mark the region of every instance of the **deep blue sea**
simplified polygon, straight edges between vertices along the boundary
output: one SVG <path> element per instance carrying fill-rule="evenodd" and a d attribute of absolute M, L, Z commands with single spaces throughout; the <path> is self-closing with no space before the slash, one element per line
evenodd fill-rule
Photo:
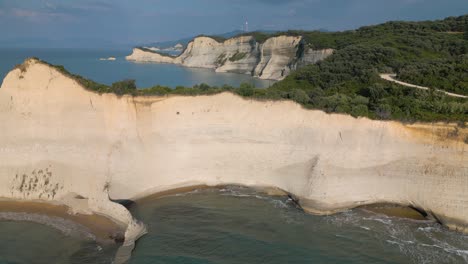
<path fill-rule="evenodd" d="M 63 65 L 67 70 L 71 72 L 104 84 L 108 84 L 125 79 L 135 79 L 139 88 L 145 88 L 153 86 L 157 84 L 171 87 L 182 86 L 192 87 L 194 85 L 202 83 L 219 86 L 226 84 L 237 87 L 244 82 L 253 84 L 259 88 L 264 88 L 273 84 L 273 81 L 256 79 L 248 75 L 228 73 L 216 73 L 211 69 L 189 68 L 167 64 L 136 63 L 126 61 L 124 57 L 131 53 L 131 50 L 103 50 L 81 49 L 26 49 L 0 48 L 0 79 L 1 81 L 12 68 L 16 65 L 22 63 L 27 57 L 37 57 L 52 64 Z M 117 61 L 101 61 L 100 58 L 107 58 L 111 56 L 116 57 Z"/>
<path fill-rule="evenodd" d="M 408 220 L 383 216 L 363 211 L 358 209 L 330 216 L 315 216 L 304 213 L 288 197 L 270 197 L 247 188 L 235 187 L 227 187 L 223 189 L 205 189 L 153 199 L 134 204 L 129 208 L 133 214 L 147 225 L 149 233 L 138 241 L 130 262 L 132 264 L 186 264 L 238 264 L 252 263 L 281 264 L 288 263 L 297 264 L 310 263 L 337 264 L 341 263 L 358 264 L 365 263 L 390 264 L 405 263 L 448 264 L 468 262 L 468 236 L 447 229 L 435 223 L 419 223 Z M 15 263 L 111 263 L 116 247 L 103 246 L 66 236 L 53 229 L 36 224 L 12 222 L 0 222 L 0 264 Z"/>

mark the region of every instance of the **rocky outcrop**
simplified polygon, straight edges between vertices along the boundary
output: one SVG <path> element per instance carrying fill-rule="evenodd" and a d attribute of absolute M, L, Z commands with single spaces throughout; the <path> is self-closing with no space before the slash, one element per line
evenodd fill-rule
<path fill-rule="evenodd" d="M 0 198 L 24 201 L 40 201 L 68 206 L 71 214 L 96 215 L 107 216 L 126 230 L 123 249 L 132 248 L 136 239 L 146 232 L 145 226 L 134 219 L 125 207 L 109 200 L 109 190 L 112 184 L 112 167 L 121 142 L 119 137 L 124 135 L 126 129 L 121 130 L 117 124 L 122 120 L 132 119 L 132 113 L 121 104 L 114 95 L 99 95 L 85 91 L 77 82 L 53 68 L 34 59 L 30 59 L 18 68 L 10 72 L 4 80 L 0 89 L 0 161 Z M 85 118 L 86 122 L 81 124 L 78 119 L 70 119 L 75 115 L 79 118 Z M 91 130 L 92 125 L 101 132 L 96 133 Z M 118 256 L 123 262 L 129 256 Z M 106 109 L 114 108 L 116 112 L 110 113 Z M 64 120 L 63 114 L 69 116 Z M 85 104 L 89 107 L 82 108 Z"/>
<path fill-rule="evenodd" d="M 174 59 L 174 57 L 173 57 L 156 52 L 149 49 L 134 48 L 132 53 L 130 56 L 126 56 L 126 59 L 129 60 L 139 62 L 149 62 L 168 63 L 173 63 Z"/>
<path fill-rule="evenodd" d="M 280 80 L 287 76 L 291 71 L 303 66 L 314 63 L 324 59 L 333 53 L 333 49 L 317 50 L 309 49 L 301 36 L 284 36 L 272 37 L 266 40 L 265 43 L 259 43 L 251 36 L 242 36 L 229 39 L 221 43 L 211 37 L 202 37 L 198 37 L 189 43 L 187 47 L 181 55 L 177 57 L 169 57 L 147 50 L 135 48 L 132 54 L 126 57 L 127 60 L 139 62 L 170 63 L 182 65 L 188 67 L 196 67 L 213 69 L 218 72 L 229 72 L 247 74 L 263 79 L 269 79 Z"/>
<path fill-rule="evenodd" d="M 445 124 L 419 124 L 407 125 L 396 122 L 383 122 L 305 109 L 291 101 L 259 101 L 244 99 L 229 93 L 210 96 L 136 97 L 107 94 L 100 95 L 85 89 L 76 82 L 55 69 L 36 60 L 29 60 L 21 67 L 10 72 L 5 79 L 0 90 L 0 198 L 7 199 L 43 201 L 69 205 L 73 212 L 96 213 L 110 217 L 127 228 L 125 244 L 116 260 L 125 259 L 135 239 L 144 233 L 144 226 L 136 221 L 124 207 L 110 200 L 135 199 L 156 193 L 189 186 L 235 184 L 248 186 L 275 187 L 291 194 L 307 212 L 327 214 L 363 205 L 385 202 L 412 206 L 433 214 L 442 223 L 454 229 L 468 231 L 468 180 L 467 129 Z"/>

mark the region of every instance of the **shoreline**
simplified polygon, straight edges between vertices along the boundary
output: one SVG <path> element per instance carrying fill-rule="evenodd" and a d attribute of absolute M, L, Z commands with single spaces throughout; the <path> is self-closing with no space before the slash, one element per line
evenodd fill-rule
<path fill-rule="evenodd" d="M 123 243 L 124 237 L 125 227 L 120 225 L 109 218 L 102 215 L 96 214 L 84 215 L 86 214 L 71 214 L 68 206 L 46 202 L 7 200 L 0 200 L 0 221 L 21 221 L 32 222 L 45 225 L 57 229 L 66 235 L 81 236 L 86 239 L 92 239 L 99 243 L 105 244 L 116 243 Z M 70 226 L 65 224 L 73 224 Z"/>
<path fill-rule="evenodd" d="M 316 210 L 306 207 L 301 206 L 300 202 L 301 198 L 295 197 L 294 195 L 275 187 L 261 186 L 249 186 L 237 184 L 227 184 L 215 185 L 213 186 L 200 184 L 196 185 L 168 189 L 144 196 L 131 201 L 128 206 L 129 208 L 134 204 L 143 204 L 157 201 L 159 199 L 176 195 L 190 193 L 195 191 L 212 190 L 219 190 L 231 187 L 236 187 L 247 188 L 256 192 L 272 197 L 278 197 L 282 196 L 289 197 L 293 200 L 295 205 L 306 214 L 322 216 L 333 214 L 338 214 L 343 211 L 342 209 L 334 212 L 328 212 Z M 389 217 L 393 217 L 401 219 L 406 219 L 412 221 L 424 223 L 429 222 L 438 222 L 433 216 L 424 212 L 407 205 L 391 203 L 374 203 L 365 205 L 351 207 L 346 209 L 345 210 L 359 210 L 378 215 L 383 215 Z"/>

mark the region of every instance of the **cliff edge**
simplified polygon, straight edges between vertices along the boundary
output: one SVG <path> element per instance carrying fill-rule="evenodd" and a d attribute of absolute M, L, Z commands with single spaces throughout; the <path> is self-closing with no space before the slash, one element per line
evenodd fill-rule
<path fill-rule="evenodd" d="M 166 63 L 176 64 L 188 67 L 193 67 L 213 69 L 217 72 L 226 72 L 246 74 L 263 79 L 281 80 L 285 78 L 291 71 L 309 64 L 313 64 L 328 57 L 333 53 L 333 49 L 313 50 L 309 48 L 302 37 L 298 36 L 280 36 L 268 38 L 264 43 L 258 43 L 253 36 L 241 36 L 233 38 L 220 42 L 210 37 L 203 36 L 198 37 L 191 41 L 181 55 L 177 57 L 173 57 L 141 48 L 134 48 L 132 54 L 125 58 L 130 61 L 143 62 Z"/>
<path fill-rule="evenodd" d="M 85 89 L 74 80 L 52 67 L 34 59 L 30 59 L 7 75 L 0 90 L 0 199 L 53 202 L 70 206 L 72 213 L 94 213 L 107 216 L 126 227 L 125 244 L 116 259 L 124 260 L 138 238 L 145 233 L 144 225 L 135 220 L 125 207 L 110 200 L 136 199 L 160 192 L 189 186 L 234 184 L 278 188 L 290 193 L 306 211 L 323 214 L 332 213 L 362 205 L 386 202 L 413 206 L 432 214 L 443 224 L 453 229 L 468 231 L 468 165 L 467 145 L 464 141 L 468 129 L 445 124 L 420 124 L 406 125 L 396 122 L 384 122 L 305 109 L 291 101 L 263 101 L 247 100 L 229 93 L 207 96 L 136 97 L 94 93 Z M 40 170 L 49 172 L 37 176 Z"/>

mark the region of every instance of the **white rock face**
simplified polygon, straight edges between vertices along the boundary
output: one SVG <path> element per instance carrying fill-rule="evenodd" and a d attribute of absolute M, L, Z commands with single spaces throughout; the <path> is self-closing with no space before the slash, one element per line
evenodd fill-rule
<path fill-rule="evenodd" d="M 134 199 L 159 192 L 187 186 L 233 184 L 276 187 L 291 193 L 307 211 L 318 213 L 330 213 L 366 204 L 388 202 L 414 206 L 433 213 L 444 225 L 468 232 L 468 157 L 463 139 L 468 134 L 467 129 L 459 129 L 458 138 L 447 137 L 455 128 L 441 124 L 404 125 L 396 122 L 382 122 L 342 115 L 331 115 L 323 112 L 303 109 L 300 105 L 287 101 L 276 102 L 247 100 L 228 93 L 211 96 L 183 97 L 140 97 L 101 95 L 88 91 L 53 68 L 34 60 L 28 60 L 26 73 L 17 68 L 7 75 L 0 90 L 0 198 L 24 200 L 39 200 L 67 204 L 77 211 L 85 213 L 93 212 L 109 216 L 127 227 L 126 244 L 131 245 L 144 231 L 144 227 L 135 220 L 123 206 L 113 203 L 108 199 Z M 79 202 L 71 199 L 77 195 L 84 197 Z"/>
<path fill-rule="evenodd" d="M 188 67 L 194 67 L 214 69 L 217 72 L 229 72 L 247 74 L 263 79 L 281 80 L 289 74 L 291 70 L 322 60 L 332 54 L 333 50 L 329 49 L 316 51 L 306 48 L 304 43 L 302 37 L 284 36 L 273 37 L 268 39 L 263 44 L 257 43 L 252 36 L 239 36 L 241 37 L 232 38 L 220 43 L 214 39 L 209 37 L 198 37 L 189 43 L 187 47 L 181 55 L 176 58 L 172 58 L 135 48 L 130 56 L 126 56 L 127 60 L 144 62 L 165 63 L 170 63 L 179 64 Z"/>
<path fill-rule="evenodd" d="M 223 46 L 215 40 L 211 38 L 205 37 L 198 37 L 188 44 L 186 49 L 179 57 L 175 59 L 175 63 L 184 65 L 188 67 L 212 68 L 216 68 L 216 61 L 219 56 L 223 51 L 220 47 Z"/>
<path fill-rule="evenodd" d="M 247 36 L 230 39 L 222 43 L 220 43 L 213 39 L 208 37 L 199 37 L 190 42 L 185 51 L 173 62 L 189 67 L 195 67 L 215 69 L 218 72 L 234 72 L 238 73 L 251 74 L 257 62 L 258 53 L 257 50 L 257 44 L 251 36 Z"/>
<path fill-rule="evenodd" d="M 261 47 L 261 59 L 255 70 L 255 75 L 263 79 L 270 79 L 281 80 L 290 73 L 292 65 L 299 56 L 297 56 L 298 49 L 303 37 L 296 37 L 280 36 L 278 37 L 267 39 L 265 43 Z"/>
<path fill-rule="evenodd" d="M 126 56 L 126 60 L 138 62 L 147 62 L 168 63 L 174 63 L 174 58 L 169 56 L 165 56 L 155 52 L 151 52 L 142 50 L 138 48 L 134 48 L 132 54 L 128 56 Z"/>

